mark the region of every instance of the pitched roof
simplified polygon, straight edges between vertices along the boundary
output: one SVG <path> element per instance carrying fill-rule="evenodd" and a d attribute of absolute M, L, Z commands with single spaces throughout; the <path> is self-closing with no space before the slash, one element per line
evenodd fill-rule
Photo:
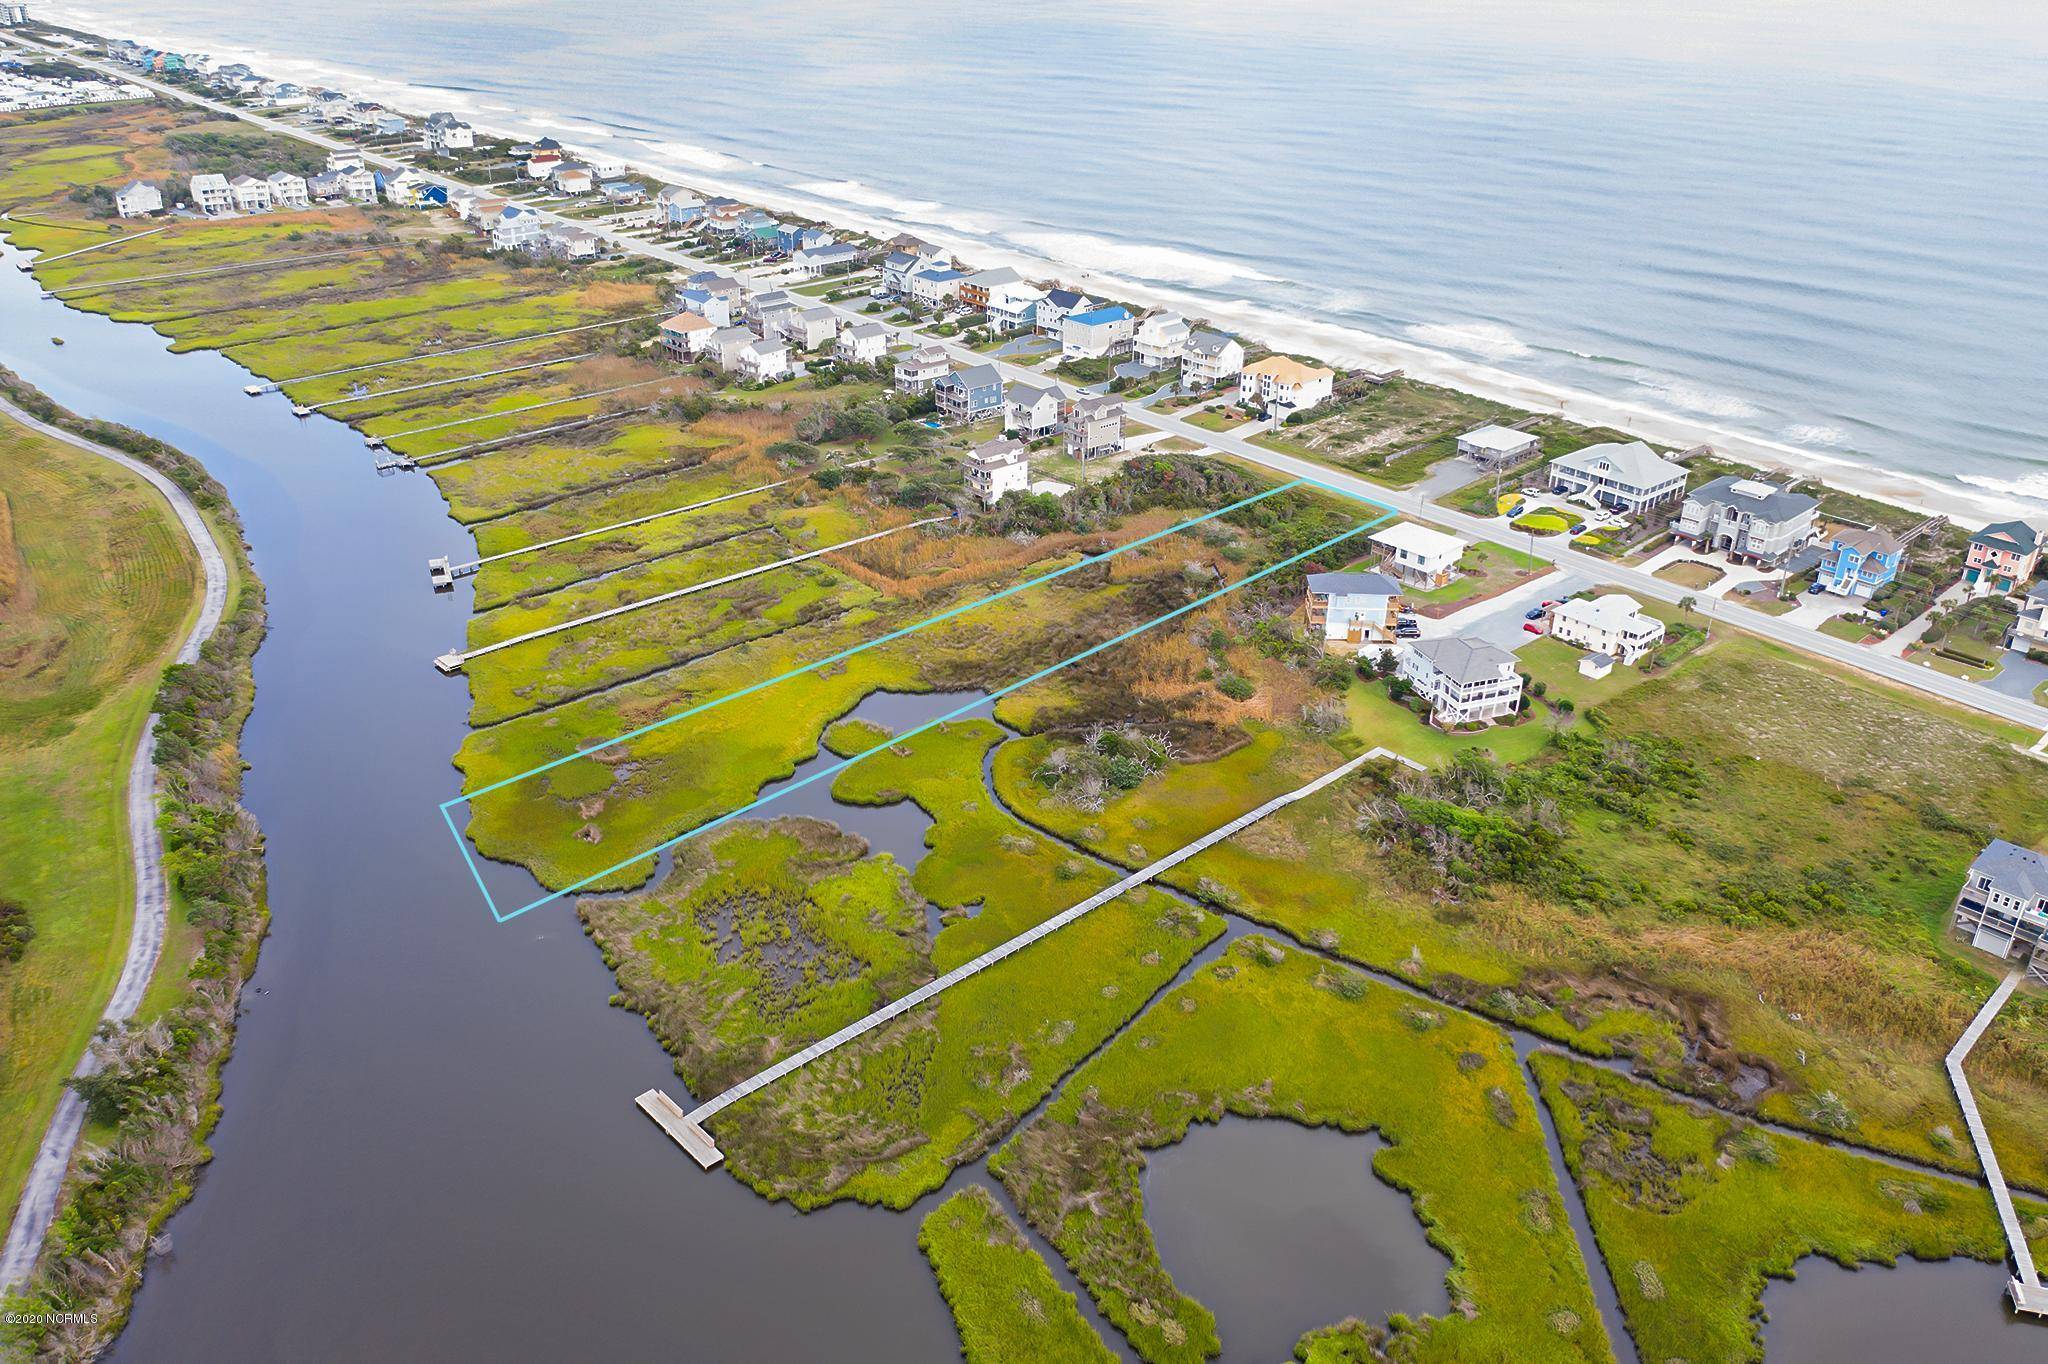
<path fill-rule="evenodd" d="M 1627 594 L 1614 593 L 1592 599 L 1573 598 L 1559 604 L 1554 610 L 1554 616 L 1580 621 L 1599 629 L 1617 630 L 1633 622 L 1642 614 L 1639 603 Z"/>
<path fill-rule="evenodd" d="M 1475 638 L 1453 636 L 1438 639 L 1412 641 L 1409 646 L 1412 651 L 1430 663 L 1435 670 L 1461 685 L 1499 678 L 1504 667 L 1512 667 L 1515 662 L 1514 656 L 1492 644 Z"/>
<path fill-rule="evenodd" d="M 1971 536 L 1972 542 L 1982 542 L 2013 550 L 2023 555 L 2029 553 L 2040 544 L 2040 533 L 2029 523 L 2022 521 L 1989 524 Z"/>
<path fill-rule="evenodd" d="M 1845 528 L 1831 536 L 1831 544 L 1855 550 L 1865 554 L 1891 554 L 1903 549 L 1902 542 L 1896 537 L 1879 529 Z"/>
<path fill-rule="evenodd" d="M 1805 494 L 1792 493 L 1771 484 L 1730 475 L 1720 477 L 1700 486 L 1688 495 L 1688 501 L 1719 502 L 1739 506 L 1767 522 L 1782 522 L 1810 512 L 1819 506 L 1817 499 Z"/>
<path fill-rule="evenodd" d="M 973 450 L 969 457 L 971 464 L 984 469 L 1012 465 L 1026 461 L 1027 457 L 1023 443 L 1011 438 L 998 437 L 984 443 Z"/>
<path fill-rule="evenodd" d="M 889 333 L 888 328 L 881 324 L 869 322 L 855 324 L 846 329 L 846 335 L 859 339 L 886 339 Z"/>
<path fill-rule="evenodd" d="M 1369 541 L 1395 549 L 1405 549 L 1422 557 L 1454 556 L 1462 555 L 1467 543 L 1457 537 L 1414 522 L 1402 522 L 1370 535 Z"/>
<path fill-rule="evenodd" d="M 1191 333 L 1185 343 L 1185 349 L 1190 352 L 1212 356 L 1219 355 L 1237 339 L 1221 332 L 1198 330 Z"/>
<path fill-rule="evenodd" d="M 1062 289 L 1054 289 L 1047 292 L 1046 300 L 1057 307 L 1070 310 L 1087 301 L 1086 295 L 1074 291 Z"/>
<path fill-rule="evenodd" d="M 1387 575 L 1375 572 L 1326 572 L 1309 574 L 1306 579 L 1308 592 L 1321 595 L 1358 595 L 1391 597 L 1400 595 L 1402 589 L 1399 583 Z"/>
<path fill-rule="evenodd" d="M 1066 392 L 1057 382 L 1037 382 L 1025 380 L 1011 381 L 1006 391 L 1006 401 L 1027 406 L 1033 406 L 1048 396 L 1064 399 Z"/>
<path fill-rule="evenodd" d="M 1993 839 L 1980 853 L 1971 865 L 1970 874 L 1987 876 L 1999 890 L 2025 898 L 2048 897 L 2048 857 L 2002 839 Z"/>
<path fill-rule="evenodd" d="M 1334 379 L 1334 372 L 1317 366 L 1306 364 L 1283 355 L 1272 355 L 1245 368 L 1244 374 L 1254 376 L 1269 375 L 1284 383 L 1297 386 L 1325 378 Z"/>
<path fill-rule="evenodd" d="M 666 331 L 685 332 L 701 330 L 715 326 L 708 319 L 699 314 L 688 312 L 682 312 L 663 321 L 660 325 L 660 330 Z"/>
<path fill-rule="evenodd" d="M 953 372 L 941 378 L 940 382 L 955 381 L 960 386 L 968 388 L 977 388 L 991 386 L 1001 387 L 1000 374 L 992 364 L 983 363 Z"/>
<path fill-rule="evenodd" d="M 1642 441 L 1600 443 L 1584 447 L 1551 461 L 1549 466 L 1584 473 L 1602 473 L 1610 475 L 1633 487 L 1646 488 L 1666 483 L 1684 476 L 1683 467 L 1664 459 Z"/>

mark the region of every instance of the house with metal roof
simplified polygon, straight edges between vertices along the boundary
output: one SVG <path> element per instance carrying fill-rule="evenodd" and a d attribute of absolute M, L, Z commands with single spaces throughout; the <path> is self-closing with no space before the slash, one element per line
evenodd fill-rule
<path fill-rule="evenodd" d="M 1327 645 L 1391 644 L 1395 639 L 1402 585 L 1390 576 L 1376 572 L 1322 572 L 1306 576 L 1304 609 L 1311 635 L 1322 639 Z"/>
<path fill-rule="evenodd" d="M 2028 522 L 2015 520 L 1986 526 L 1972 535 L 1966 552 L 1963 579 L 1973 595 L 2013 592 L 2024 587 L 2039 569 L 2043 551 L 2043 535 Z"/>
<path fill-rule="evenodd" d="M 1040 334 L 1056 338 L 1061 337 L 1064 319 L 1072 313 L 1088 311 L 1096 307 L 1095 301 L 1084 294 L 1069 290 L 1056 288 L 1048 291 L 1034 311 L 1034 325 Z"/>
<path fill-rule="evenodd" d="M 875 364 L 887 355 L 890 334 L 888 328 L 878 323 L 859 323 L 846 326 L 841 332 L 835 344 L 835 355 L 840 361 L 856 364 Z"/>
<path fill-rule="evenodd" d="M 1186 391 L 1220 386 L 1237 378 L 1244 365 L 1244 348 L 1234 336 L 1210 330 L 1195 330 L 1190 333 L 1182 347 L 1180 385 Z"/>
<path fill-rule="evenodd" d="M 1817 499 L 1758 480 L 1723 475 L 1688 493 L 1672 532 L 1678 539 L 1704 550 L 1724 552 L 1731 558 L 1776 568 L 1813 538 Z"/>
<path fill-rule="evenodd" d="M 1427 589 L 1445 586 L 1450 582 L 1468 546 L 1462 539 L 1412 521 L 1403 521 L 1371 535 L 1368 540 L 1384 552 L 1383 566 L 1404 583 Z"/>
<path fill-rule="evenodd" d="M 923 346 L 896 360 L 893 371 L 894 386 L 900 391 L 912 394 L 922 394 L 931 390 L 936 382 L 951 371 L 950 362 L 945 352 L 937 346 Z"/>
<path fill-rule="evenodd" d="M 1063 424 L 1063 442 L 1066 453 L 1071 457 L 1085 461 L 1121 452 L 1124 448 L 1123 424 L 1125 407 L 1123 399 L 1111 394 L 1081 397 L 1068 408 Z"/>
<path fill-rule="evenodd" d="M 1430 704 L 1432 722 L 1442 727 L 1491 723 L 1514 717 L 1520 708 L 1524 683 L 1513 654 L 1478 638 L 1452 636 L 1437 639 L 1411 641 L 1402 654 L 1396 671 Z"/>
<path fill-rule="evenodd" d="M 1005 393 L 1004 416 L 1006 433 L 1027 441 L 1047 438 L 1059 433 L 1068 408 L 1073 402 L 1073 395 L 1059 383 L 1019 380 L 1011 383 Z"/>
<path fill-rule="evenodd" d="M 1082 312 L 1066 314 L 1060 326 L 1062 356 L 1066 359 L 1100 358 L 1126 353 L 1131 349 L 1137 319 L 1121 305 L 1109 305 Z"/>
<path fill-rule="evenodd" d="M 1549 484 L 1553 493 L 1590 500 L 1616 511 L 1637 515 L 1680 498 L 1684 491 L 1685 468 L 1661 457 L 1642 441 L 1598 443 L 1549 461 Z"/>
<path fill-rule="evenodd" d="M 1488 424 L 1463 434 L 1457 439 L 1456 453 L 1487 469 L 1506 467 L 1534 455 L 1540 447 L 1540 437 L 1532 433 L 1496 424 Z"/>
<path fill-rule="evenodd" d="M 2048 981 L 2048 963 L 2037 950 L 2048 927 L 2048 856 L 2002 839 L 1994 839 L 1981 851 L 1968 870 L 1952 911 L 1956 935 L 1969 939 L 1973 947 L 2002 958 L 2027 958 L 2030 976 Z"/>

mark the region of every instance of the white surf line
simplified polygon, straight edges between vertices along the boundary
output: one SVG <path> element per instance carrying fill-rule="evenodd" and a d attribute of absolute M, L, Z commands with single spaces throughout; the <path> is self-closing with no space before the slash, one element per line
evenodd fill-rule
<path fill-rule="evenodd" d="M 133 918 L 122 970 L 102 1015 L 103 1022 L 120 1023 L 131 1018 L 141 1003 L 161 953 L 167 929 L 170 897 L 157 818 L 155 754 L 157 715 L 153 713 L 146 720 L 129 766 L 126 805 L 127 832 L 135 885 Z M 68 1087 L 61 1095 L 27 1177 L 0 1256 L 0 1293 L 15 1287 L 28 1277 L 41 1253 L 85 1121 L 85 1102 Z M 0 398 L 0 412 L 49 437 L 114 462 L 138 474 L 165 496 L 195 549 L 205 574 L 201 608 L 175 655 L 176 663 L 193 663 L 221 620 L 226 603 L 228 577 L 225 561 L 203 518 L 184 490 L 159 471 L 127 455 L 41 421 Z M 76 1077 L 90 1076 L 99 1066 L 89 1047 L 72 1073 Z"/>
<path fill-rule="evenodd" d="M 385 390 L 345 396 L 320 403 L 295 407 L 294 415 L 305 415 L 348 403 L 365 402 L 435 388 L 518 373 L 588 359 L 599 353 L 594 351 L 486 371 L 423 382 Z"/>
<path fill-rule="evenodd" d="M 1945 1059 L 1945 1067 L 1958 1100 L 2002 1224 L 2016 1272 L 2009 1282 L 2008 1293 L 2015 1310 L 2036 1315 L 2048 1315 L 2048 1292 L 2039 1279 L 2029 1244 L 2021 1227 L 1997 1157 L 1963 1069 L 1963 1062 L 2027 973 L 2023 969 L 2011 971 L 1991 995 Z"/>
<path fill-rule="evenodd" d="M 34 258 L 33 265 L 52 264 L 81 255 L 123 245 L 133 241 L 159 234 L 170 230 L 168 225 L 123 236 L 52 256 Z"/>
<path fill-rule="evenodd" d="M 1372 761 L 1387 758 L 1421 772 L 1422 765 L 1392 750 L 1377 746 L 1300 787 L 1272 799 L 894 1001 L 742 1081 L 685 1113 L 664 1091 L 652 1088 L 636 1098 L 636 1103 L 665 1127 L 707 1169 L 722 1157 L 701 1124 L 725 1108 L 982 971 L 1283 808 L 1315 794 Z M 661 1109 L 674 1110 L 665 1117 Z"/>
<path fill-rule="evenodd" d="M 678 373 L 620 386 L 517 407 L 484 413 L 451 421 L 378 436 L 366 436 L 366 442 L 374 448 L 394 440 L 477 423 L 575 402 L 596 399 L 656 384 L 677 382 L 687 377 Z M 421 455 L 420 459 L 431 459 L 432 455 Z"/>
<path fill-rule="evenodd" d="M 42 296 L 48 298 L 64 298 L 77 293 L 110 291 L 131 286 L 192 278 L 240 273 L 312 263 L 348 256 L 377 252 L 388 248 L 381 246 L 363 246 L 326 252 L 154 275 L 130 277 L 93 283 L 80 283 L 65 285 L 43 291 Z"/>
<path fill-rule="evenodd" d="M 589 331 L 667 316 L 662 311 L 646 314 L 626 316 L 599 322 L 482 342 L 305 374 L 250 385 L 244 390 L 252 396 L 259 396 L 278 390 L 282 385 L 305 382 L 493 348 Z"/>
<path fill-rule="evenodd" d="M 496 651 L 665 602 L 674 600 L 910 530 L 954 520 L 949 514 L 916 521 L 840 542 L 836 544 L 729 574 L 710 580 L 528 632 L 467 651 L 446 653 L 434 660 L 435 667 L 447 675 L 457 672 L 470 660 Z"/>

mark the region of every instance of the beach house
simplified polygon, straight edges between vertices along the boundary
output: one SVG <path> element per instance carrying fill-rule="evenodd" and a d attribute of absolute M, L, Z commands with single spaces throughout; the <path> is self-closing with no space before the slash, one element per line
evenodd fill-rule
<path fill-rule="evenodd" d="M 429 152 L 444 156 L 456 152 L 473 150 L 475 146 L 475 133 L 471 125 L 457 121 L 450 115 L 446 123 L 436 123 L 431 118 L 423 134 L 424 146 Z"/>
<path fill-rule="evenodd" d="M 1588 500 L 1615 511 L 1634 515 L 1679 498 L 1684 492 L 1685 468 L 1660 457 L 1643 441 L 1598 443 L 1551 460 L 1548 467 L 1550 491 L 1561 495 Z"/>
<path fill-rule="evenodd" d="M 1484 640 L 1471 637 L 1451 636 L 1437 639 L 1412 641 L 1401 656 L 1397 671 L 1431 707 L 1431 722 L 1441 727 L 1489 723 L 1513 717 L 1519 710 L 1524 684 L 1512 654 Z"/>
<path fill-rule="evenodd" d="M 1482 468 L 1493 469 L 1514 465 L 1536 454 L 1541 444 L 1540 437 L 1532 433 L 1490 423 L 1458 436 L 1456 454 L 1468 459 Z"/>
<path fill-rule="evenodd" d="M 498 250 L 526 249 L 541 239 L 543 232 L 543 220 L 536 212 L 516 205 L 507 205 L 490 224 L 488 230 L 492 248 Z"/>
<path fill-rule="evenodd" d="M 1672 527 L 1674 537 L 1699 549 L 1724 551 L 1733 559 L 1774 567 L 1811 540 L 1818 503 L 1813 497 L 1788 491 L 1768 482 L 1722 475 L 1686 495 L 1679 517 Z"/>
<path fill-rule="evenodd" d="M 352 202 L 363 204 L 374 204 L 378 198 L 378 179 L 374 172 L 361 165 L 337 168 L 333 173 L 336 177 L 343 196 Z"/>
<path fill-rule="evenodd" d="M 1032 330 L 1036 326 L 1037 309 L 1048 292 L 1024 281 L 1018 280 L 997 285 L 989 289 L 985 311 L 990 329 L 1003 334 Z"/>
<path fill-rule="evenodd" d="M 1058 383 L 1021 380 L 1011 383 L 1005 393 L 1005 432 L 1026 441 L 1043 439 L 1059 433 L 1068 407 L 1072 401 L 1071 395 Z"/>
<path fill-rule="evenodd" d="M 2003 959 L 2028 958 L 2030 976 L 2048 980 L 2048 963 L 2043 963 L 2037 950 L 2048 927 L 2048 856 L 2002 839 L 1992 839 L 1970 865 L 1952 910 L 1956 936 L 1968 939 L 1973 947 Z"/>
<path fill-rule="evenodd" d="M 995 365 L 985 363 L 946 373 L 934 381 L 931 389 L 940 419 L 950 424 L 970 423 L 998 414 L 1003 406 L 1003 383 Z"/>
<path fill-rule="evenodd" d="M 1150 368 L 1161 369 L 1181 363 L 1185 345 L 1191 333 L 1188 322 L 1177 313 L 1159 309 L 1137 320 L 1132 339 L 1134 359 Z"/>
<path fill-rule="evenodd" d="M 549 177 L 555 189 L 564 195 L 584 195 L 592 192 L 596 184 L 595 177 L 589 167 L 580 164 L 562 163 L 552 169 Z"/>
<path fill-rule="evenodd" d="M 115 193 L 115 204 L 118 215 L 124 219 L 151 215 L 160 212 L 163 207 L 162 195 L 155 185 L 136 180 Z"/>
<path fill-rule="evenodd" d="M 1240 342 L 1232 336 L 1209 330 L 1196 330 L 1189 335 L 1182 350 L 1180 386 L 1187 391 L 1216 387 L 1236 380 L 1243 368 L 1244 351 Z"/>
<path fill-rule="evenodd" d="M 233 205 L 237 211 L 247 213 L 268 211 L 272 205 L 270 188 L 267 182 L 248 175 L 238 175 L 229 182 Z"/>
<path fill-rule="evenodd" d="M 1614 593 L 1592 598 L 1575 597 L 1558 604 L 1550 613 L 1551 633 L 1556 639 L 1629 666 L 1664 639 L 1666 631 L 1663 622 L 1643 612 L 1637 600 L 1625 594 Z"/>
<path fill-rule="evenodd" d="M 741 368 L 743 350 L 760 339 L 750 328 L 742 326 L 731 326 L 717 329 L 705 344 L 705 352 L 714 358 L 724 371 L 733 372 Z"/>
<path fill-rule="evenodd" d="M 1081 397 L 1068 408 L 1063 425 L 1063 445 L 1068 456 L 1084 461 L 1122 452 L 1124 448 L 1123 424 L 1125 405 L 1121 397 L 1103 394 Z"/>
<path fill-rule="evenodd" d="M 2008 647 L 2024 650 L 2036 650 L 2048 652 L 2048 580 L 2032 586 L 2018 609 L 2007 640 Z"/>
<path fill-rule="evenodd" d="M 1400 582 L 1379 572 L 1325 572 L 1306 575 L 1304 609 L 1310 634 L 1330 645 L 1360 645 L 1394 642 L 1402 590 Z"/>
<path fill-rule="evenodd" d="M 202 212 L 211 215 L 233 211 L 234 195 L 226 176 L 216 173 L 201 173 L 190 178 L 189 190 L 193 206 Z"/>
<path fill-rule="evenodd" d="M 1467 543 L 1459 538 L 1417 523 L 1404 521 L 1371 535 L 1368 540 L 1383 551 L 1382 567 L 1402 582 L 1421 589 L 1431 589 L 1447 585 L 1455 575 L 1459 563 L 1467 548 Z"/>
<path fill-rule="evenodd" d="M 1963 581 L 1973 595 L 2008 593 L 2023 588 L 2038 570 L 2043 552 L 2043 536 L 2028 522 L 2015 520 L 1988 525 L 1971 536 L 1965 555 Z"/>
<path fill-rule="evenodd" d="M 1109 305 L 1066 315 L 1060 325 L 1062 357 L 1069 360 L 1107 357 L 1127 353 L 1131 347 L 1137 319 L 1121 305 Z"/>
<path fill-rule="evenodd" d="M 700 314 L 686 311 L 673 316 L 660 323 L 659 337 L 664 350 L 674 359 L 680 362 L 688 362 L 700 354 L 717 328 L 712 321 Z"/>
<path fill-rule="evenodd" d="M 1244 367 L 1240 375 L 1240 401 L 1245 405 L 1280 419 L 1328 400 L 1333 395 L 1335 375 L 1333 371 L 1280 355 L 1273 355 Z"/>
<path fill-rule="evenodd" d="M 656 203 L 665 222 L 671 227 L 685 227 L 701 219 L 705 211 L 704 202 L 690 191 L 669 185 L 656 193 Z"/>
<path fill-rule="evenodd" d="M 1845 528 L 1835 531 L 1829 539 L 1816 571 L 1816 582 L 1830 593 L 1855 597 L 1869 597 L 1896 578 L 1904 557 L 1904 546 L 1898 538 L 1878 529 Z"/>
<path fill-rule="evenodd" d="M 792 267 L 806 278 L 817 278 L 828 274 L 849 271 L 861 263 L 860 249 L 848 243 L 830 243 L 825 245 L 800 249 L 792 258 Z"/>
<path fill-rule="evenodd" d="M 834 339 L 837 329 L 837 315 L 831 308 L 822 306 L 791 309 L 780 317 L 777 330 L 799 351 L 809 351 Z"/>
<path fill-rule="evenodd" d="M 879 323 L 859 323 L 846 326 L 841 332 L 835 346 L 835 356 L 843 362 L 855 364 L 876 364 L 888 354 L 889 330 Z"/>
<path fill-rule="evenodd" d="M 772 382 L 788 376 L 791 371 L 788 347 L 780 338 L 758 338 L 739 348 L 738 355 L 738 369 L 750 382 Z"/>
<path fill-rule="evenodd" d="M 278 207 L 305 208 L 311 204 L 306 179 L 291 172 L 279 171 L 273 173 L 267 178 L 273 205 Z"/>
<path fill-rule="evenodd" d="M 1072 313 L 1088 311 L 1096 306 L 1094 301 L 1084 294 L 1068 290 L 1055 288 L 1048 291 L 1034 310 L 1034 325 L 1040 334 L 1056 338 L 1061 336 L 1064 319 Z"/>
<path fill-rule="evenodd" d="M 998 437 L 976 447 L 965 462 L 964 475 L 965 487 L 987 507 L 993 507 L 1006 493 L 1027 491 L 1030 484 L 1029 461 L 1024 445 L 1017 439 Z"/>
<path fill-rule="evenodd" d="M 945 352 L 936 346 L 923 346 L 896 360 L 893 371 L 894 386 L 900 391 L 912 394 L 922 394 L 930 391 L 937 380 L 949 373 L 951 366 Z"/>
<path fill-rule="evenodd" d="M 993 289 L 1023 282 L 1020 274 L 1011 267 L 1000 267 L 970 274 L 960 282 L 959 298 L 962 305 L 978 312 L 986 311 L 989 306 Z"/>
<path fill-rule="evenodd" d="M 908 278 L 909 294 L 913 300 L 928 307 L 939 307 L 956 299 L 967 275 L 963 272 L 950 266 L 931 264 L 912 272 Z"/>

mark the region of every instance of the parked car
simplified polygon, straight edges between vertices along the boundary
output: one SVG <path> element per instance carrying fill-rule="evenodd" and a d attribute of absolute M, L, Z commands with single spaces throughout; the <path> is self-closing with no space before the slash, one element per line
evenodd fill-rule
<path fill-rule="evenodd" d="M 1817 595 L 1823 593 L 1826 589 L 1824 584 L 1815 581 L 1807 590 L 1808 595 Z"/>
<path fill-rule="evenodd" d="M 1542 619 L 1546 613 L 1545 607 L 1537 607 L 1526 611 L 1524 617 L 1526 621 L 1537 621 Z"/>
<path fill-rule="evenodd" d="M 1579 521 L 1570 528 L 1573 535 L 1579 535 L 1585 533 L 1589 525 L 1584 521 Z"/>
<path fill-rule="evenodd" d="M 1544 634 L 1545 630 L 1542 624 L 1537 621 L 1529 621 L 1524 624 L 1523 629 L 1525 632 L 1540 636 Z"/>

